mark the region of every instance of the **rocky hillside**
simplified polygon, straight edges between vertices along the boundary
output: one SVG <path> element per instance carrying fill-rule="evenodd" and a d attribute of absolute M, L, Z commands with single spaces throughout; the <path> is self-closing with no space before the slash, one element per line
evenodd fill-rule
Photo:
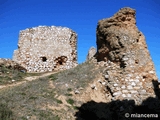
<path fill-rule="evenodd" d="M 98 102 L 103 101 L 108 101 L 103 94 L 101 89 L 102 85 L 100 82 L 100 79 L 103 68 L 99 68 L 96 64 L 87 62 L 82 64 L 81 64 L 74 68 L 44 77 L 40 77 L 32 81 L 27 81 L 20 85 L 18 84 L 13 86 L 2 88 L 0 90 L 0 100 L 1 98 L 0 107 L 1 105 L 0 112 L 0 118 L 3 120 L 18 120 L 22 119 L 27 120 L 27 119 L 32 120 L 39 120 L 37 119 L 48 120 L 50 119 L 55 120 L 72 120 L 76 119 L 75 113 L 78 112 L 78 107 L 85 103 L 94 99 L 94 100 Z"/>
<path fill-rule="evenodd" d="M 112 119 L 118 120 L 117 119 L 125 120 L 125 113 L 140 113 L 144 112 L 143 109 L 147 109 L 147 113 L 154 113 L 160 114 L 160 101 L 157 96 L 157 98 L 149 97 L 141 102 L 143 103 L 137 106 L 134 99 L 115 100 L 108 96 L 109 92 L 110 92 L 106 86 L 106 81 L 104 76 L 105 74 L 105 66 L 102 65 L 102 63 L 94 63 L 90 61 L 81 64 L 74 68 L 64 71 L 63 71 L 43 77 L 39 76 L 38 78 L 31 81 L 27 81 L 23 79 L 25 82 L 13 86 L 2 88 L 0 90 L 0 118 L 3 120 L 40 120 L 38 119 L 47 120 L 86 120 L 90 119 L 94 120 L 103 119 L 105 120 Z M 156 93 L 158 93 L 158 89 L 155 89 Z M 158 83 L 153 83 L 154 86 Z M 33 77 L 35 76 L 31 76 L 30 79 Z"/>

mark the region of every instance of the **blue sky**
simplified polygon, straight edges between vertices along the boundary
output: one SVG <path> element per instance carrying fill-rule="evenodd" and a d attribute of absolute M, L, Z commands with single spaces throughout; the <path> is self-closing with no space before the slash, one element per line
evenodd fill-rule
<path fill-rule="evenodd" d="M 14 49 L 17 49 L 17 45 L 18 41 L 19 31 L 27 28 L 34 27 L 41 25 L 45 25 L 49 26 L 53 25 L 58 26 L 68 27 L 75 31 L 78 35 L 78 62 L 81 63 L 85 61 L 88 50 L 92 46 L 96 47 L 96 28 L 98 20 L 105 18 L 111 17 L 115 13 L 122 7 L 130 7 L 136 9 L 136 13 L 137 25 L 140 31 L 142 31 L 146 38 L 146 41 L 153 61 L 155 65 L 158 77 L 160 78 L 160 41 L 159 43 L 160 35 L 160 0 L 0 0 L 0 58 L 12 58 Z"/>

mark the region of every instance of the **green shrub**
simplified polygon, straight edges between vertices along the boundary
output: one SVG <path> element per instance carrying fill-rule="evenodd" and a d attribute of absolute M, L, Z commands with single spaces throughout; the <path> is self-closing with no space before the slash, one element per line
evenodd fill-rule
<path fill-rule="evenodd" d="M 54 74 L 53 74 L 49 76 L 50 79 L 54 81 L 57 79 Z"/>
<path fill-rule="evenodd" d="M 71 92 L 72 90 L 72 88 L 68 88 L 67 91 Z"/>
<path fill-rule="evenodd" d="M 60 100 L 56 99 L 56 102 L 60 104 L 64 103 Z"/>
<path fill-rule="evenodd" d="M 77 106 L 73 106 L 74 110 L 78 110 L 78 107 Z"/>
<path fill-rule="evenodd" d="M 66 93 L 68 94 L 64 94 L 67 96 L 74 96 L 72 94 Z"/>
<path fill-rule="evenodd" d="M 68 103 L 72 105 L 74 104 L 74 100 L 70 98 L 67 100 L 67 104 Z"/>

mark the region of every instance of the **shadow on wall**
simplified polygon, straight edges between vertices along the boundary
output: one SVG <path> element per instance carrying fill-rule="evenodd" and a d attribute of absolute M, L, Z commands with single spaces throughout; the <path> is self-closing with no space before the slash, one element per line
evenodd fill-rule
<path fill-rule="evenodd" d="M 133 100 L 125 100 L 121 101 L 119 100 L 113 101 L 109 103 L 99 103 L 92 101 L 85 103 L 80 107 L 78 108 L 78 112 L 76 112 L 75 117 L 76 115 L 76 120 L 131 120 L 150 120 L 154 119 L 156 120 L 160 120 L 160 90 L 158 87 L 158 81 L 154 81 L 154 79 L 152 82 L 154 86 L 154 90 L 156 95 L 156 98 L 154 98 L 150 97 L 143 101 L 141 105 L 135 105 L 135 101 Z"/>

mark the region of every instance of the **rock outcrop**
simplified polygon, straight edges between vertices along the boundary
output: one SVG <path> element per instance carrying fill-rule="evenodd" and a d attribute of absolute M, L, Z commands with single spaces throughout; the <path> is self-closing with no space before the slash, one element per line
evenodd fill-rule
<path fill-rule="evenodd" d="M 38 26 L 40 27 L 36 27 L 20 31 L 18 47 L 18 48 L 19 49 L 14 51 L 13 60 L 18 63 L 22 66 L 27 69 L 28 72 L 41 72 L 57 70 L 63 70 L 71 68 L 76 66 L 77 64 L 77 35 L 75 32 L 68 28 L 64 27 L 57 27 L 53 26 L 49 27 L 45 26 Z"/>
<path fill-rule="evenodd" d="M 104 74 L 104 75 L 106 82 L 106 88 L 107 88 L 109 92 L 108 93 L 112 98 L 113 99 L 117 100 L 118 99 L 134 99 L 136 103 L 136 104 L 140 104 L 142 101 L 148 97 L 155 97 L 153 82 L 158 80 L 155 71 L 154 65 L 150 56 L 145 39 L 144 35 L 138 29 L 136 25 L 135 12 L 136 11 L 130 8 L 122 8 L 112 17 L 107 19 L 103 19 L 98 22 L 97 31 L 96 30 L 97 36 L 97 52 L 96 57 L 99 62 L 103 61 L 104 62 L 105 60 L 105 64 L 106 68 Z"/>
<path fill-rule="evenodd" d="M 96 52 L 97 52 L 95 47 L 92 46 L 89 50 L 88 52 L 86 61 L 90 60 L 95 56 Z"/>
<path fill-rule="evenodd" d="M 26 69 L 25 68 L 21 66 L 17 63 L 10 59 L 4 59 L 0 58 L 0 68 L 3 67 L 10 69 L 21 71 L 26 72 Z"/>

